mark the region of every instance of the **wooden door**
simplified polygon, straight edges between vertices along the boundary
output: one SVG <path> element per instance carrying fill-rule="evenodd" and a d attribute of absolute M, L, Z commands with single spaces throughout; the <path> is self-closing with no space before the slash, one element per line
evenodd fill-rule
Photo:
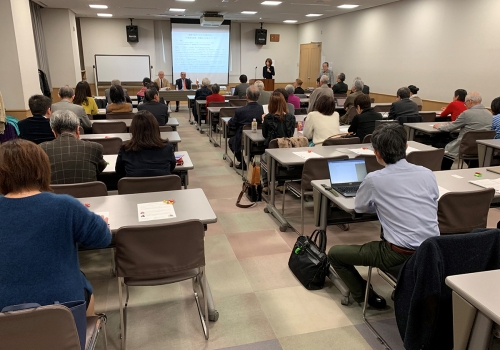
<path fill-rule="evenodd" d="M 303 82 L 302 87 L 305 89 L 309 87 L 316 88 L 316 80 L 318 76 L 319 72 L 321 68 L 321 43 L 312 43 L 308 44 L 300 44 L 299 77 Z"/>

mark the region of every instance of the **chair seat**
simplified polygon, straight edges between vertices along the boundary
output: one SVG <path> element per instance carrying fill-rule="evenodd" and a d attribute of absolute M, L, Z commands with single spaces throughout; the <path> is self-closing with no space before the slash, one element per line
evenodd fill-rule
<path fill-rule="evenodd" d="M 177 274 L 173 274 L 162 278 L 152 279 L 147 279 L 135 277 L 124 277 L 124 283 L 129 286 L 153 286 L 174 283 L 193 278 L 200 274 L 200 268 L 194 268 Z"/>
<path fill-rule="evenodd" d="M 399 275 L 399 273 L 402 268 L 404 264 L 405 263 L 398 265 L 397 265 L 390 268 L 386 270 L 385 269 L 381 269 L 382 273 L 383 272 L 396 283 Z"/>

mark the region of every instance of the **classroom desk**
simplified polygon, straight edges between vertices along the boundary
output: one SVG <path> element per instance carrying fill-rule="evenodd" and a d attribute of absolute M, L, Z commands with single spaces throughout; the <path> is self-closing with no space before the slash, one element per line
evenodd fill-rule
<path fill-rule="evenodd" d="M 421 122 L 419 123 L 406 123 L 405 122 L 404 127 L 407 132 L 408 138 L 409 141 L 413 141 L 415 137 L 415 133 L 418 131 L 428 135 L 435 135 L 445 133 L 433 127 L 435 123 L 429 122 Z"/>
<path fill-rule="evenodd" d="M 98 111 L 97 115 L 101 116 L 104 115 L 104 117 L 107 113 L 105 108 L 103 109 L 98 109 Z M 138 111 L 138 109 L 134 107 L 132 111 L 132 113 L 137 113 Z"/>
<path fill-rule="evenodd" d="M 132 121 L 132 119 L 105 119 L 103 120 L 91 120 L 92 125 L 94 122 L 101 123 L 120 122 L 125 122 L 127 129 L 129 129 Z M 177 118 L 173 118 L 169 117 L 168 121 L 166 124 L 167 126 L 171 126 L 174 132 L 177 128 L 179 125 Z"/>
<path fill-rule="evenodd" d="M 217 218 L 211 206 L 202 189 L 188 189 L 184 190 L 144 193 L 138 194 L 116 195 L 97 197 L 81 198 L 77 199 L 83 204 L 90 204 L 89 210 L 93 212 L 109 212 L 109 223 L 110 229 L 114 234 L 120 227 L 133 226 L 152 225 L 178 222 L 195 219 L 199 220 L 205 225 L 217 222 Z M 139 223 L 138 216 L 137 204 L 156 202 L 170 199 L 175 200 L 174 208 L 177 218 L 140 222 Z"/>
<path fill-rule="evenodd" d="M 194 169 L 194 166 L 191 160 L 187 151 L 179 151 L 174 153 L 176 156 L 181 155 L 184 162 L 184 164 L 179 166 L 179 165 L 175 167 L 173 173 L 179 176 L 185 189 L 186 189 L 189 184 L 188 171 Z M 104 160 L 107 162 L 107 165 L 103 172 L 104 173 L 115 173 L 116 160 L 118 155 L 103 155 Z"/>
<path fill-rule="evenodd" d="M 229 161 L 228 162 L 230 167 L 234 166 L 233 165 L 233 162 L 231 158 L 228 154 L 228 148 L 229 130 L 228 123 L 231 118 L 227 117 L 224 117 L 219 119 L 220 126 L 222 129 L 222 135 L 224 139 L 225 149 L 223 156 L 223 160 Z M 219 139 L 219 143 L 221 144 L 221 139 Z"/>
<path fill-rule="evenodd" d="M 214 144 L 214 148 L 220 146 L 220 141 L 218 145 L 216 141 L 213 137 L 212 122 L 212 118 L 220 113 L 220 109 L 224 107 L 207 107 L 208 127 L 208 133 L 209 141 Z M 228 106 L 223 108 L 240 108 L 238 107 L 233 107 Z M 199 101 L 201 106 L 202 102 L 205 102 L 206 105 L 206 101 Z M 225 102 L 229 102 L 229 100 L 225 100 Z"/>
<path fill-rule="evenodd" d="M 500 304 L 498 301 L 498 295 L 500 288 L 500 270 L 487 271 L 453 276 L 448 276 L 445 281 L 446 285 L 452 289 L 453 311 L 454 350 L 461 350 L 470 349 L 473 350 L 486 350 L 491 339 L 493 323 L 500 325 Z"/>
<path fill-rule="evenodd" d="M 80 139 L 85 140 L 90 140 L 102 138 L 106 138 L 117 137 L 121 138 L 123 142 L 130 140 L 132 134 L 128 133 L 111 133 L 107 134 L 85 134 L 80 136 Z M 161 132 L 160 134 L 162 139 L 168 139 L 174 146 L 174 150 L 177 151 L 178 149 L 178 143 L 182 141 L 177 131 L 173 131 L 171 132 Z"/>
<path fill-rule="evenodd" d="M 301 108 L 303 104 L 305 106 L 303 107 L 308 107 L 309 105 L 309 103 L 310 99 L 308 98 L 300 98 L 300 99 Z"/>
<path fill-rule="evenodd" d="M 489 139 L 487 140 L 477 140 L 479 163 L 479 167 L 487 167 L 491 165 L 491 161 L 493 157 L 495 150 L 500 150 L 500 139 Z"/>
<path fill-rule="evenodd" d="M 350 158 L 354 158 L 359 155 L 348 150 L 351 149 L 358 149 L 364 147 L 371 147 L 371 144 L 356 144 L 329 146 L 308 147 L 296 148 L 286 148 L 266 149 L 267 157 L 267 163 L 269 167 L 269 180 L 270 200 L 267 206 L 267 211 L 273 215 L 280 223 L 280 229 L 283 233 L 289 225 L 289 224 L 275 205 L 275 192 L 276 172 L 278 164 L 287 167 L 303 167 L 305 160 L 299 156 L 296 155 L 295 152 L 306 152 L 309 150 L 325 158 L 341 156 L 346 155 Z M 435 148 L 422 144 L 416 142 L 410 141 L 407 146 L 422 150 L 431 150 Z"/>
<path fill-rule="evenodd" d="M 193 117 L 191 110 L 192 112 L 192 108 L 196 107 L 195 106 L 195 95 L 187 95 L 187 101 L 189 117 L 189 123 L 192 124 L 194 123 L 192 116 Z"/>
<path fill-rule="evenodd" d="M 196 90 L 161 90 L 158 92 L 160 98 L 163 97 L 165 101 L 179 101 L 184 100 L 184 101 L 188 100 L 189 101 L 186 96 L 193 95 L 193 97 Z"/>

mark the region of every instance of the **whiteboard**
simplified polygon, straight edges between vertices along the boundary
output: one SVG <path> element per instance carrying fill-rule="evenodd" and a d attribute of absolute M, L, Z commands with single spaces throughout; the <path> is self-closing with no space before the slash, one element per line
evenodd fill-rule
<path fill-rule="evenodd" d="M 150 55 L 95 55 L 95 63 L 97 79 L 98 82 L 110 82 L 114 79 L 118 79 L 122 82 L 141 82 L 146 77 L 151 78 L 150 65 Z"/>

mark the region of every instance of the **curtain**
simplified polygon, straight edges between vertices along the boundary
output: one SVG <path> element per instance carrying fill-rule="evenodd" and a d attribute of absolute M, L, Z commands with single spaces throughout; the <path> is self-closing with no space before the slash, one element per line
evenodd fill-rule
<path fill-rule="evenodd" d="M 32 23 L 34 38 L 36 54 L 37 57 L 38 69 L 42 70 L 46 75 L 50 90 L 52 92 L 52 87 L 48 62 L 44 36 L 40 11 L 41 6 L 37 4 L 30 0 L 30 6 Z"/>

